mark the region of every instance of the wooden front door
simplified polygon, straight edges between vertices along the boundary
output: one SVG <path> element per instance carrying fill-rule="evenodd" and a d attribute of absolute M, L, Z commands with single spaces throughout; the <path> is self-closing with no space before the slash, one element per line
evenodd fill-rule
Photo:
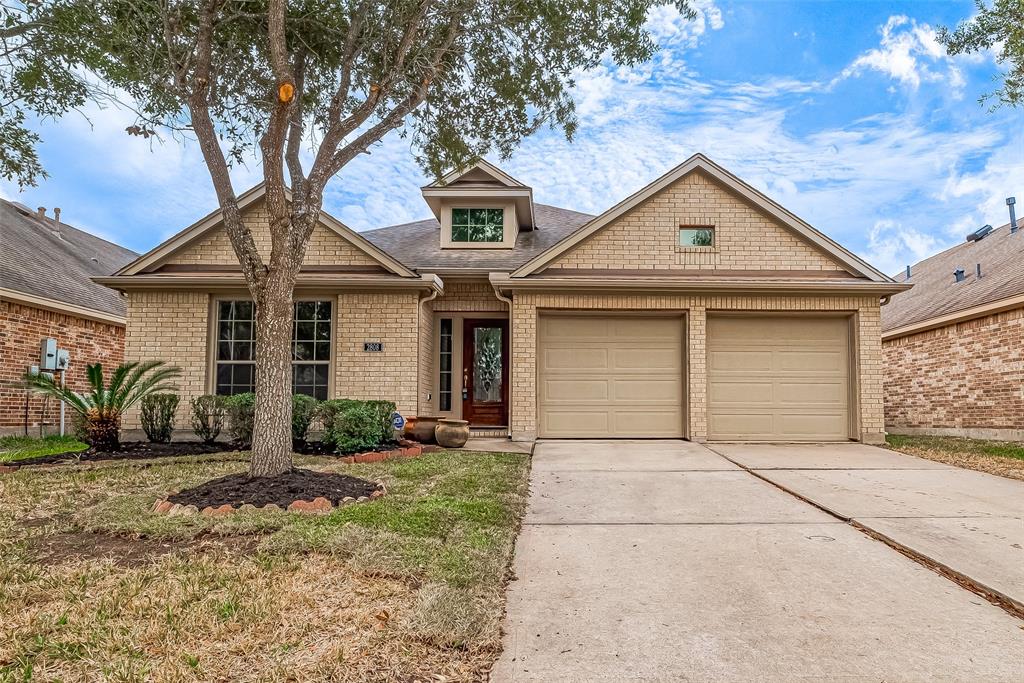
<path fill-rule="evenodd" d="M 508 321 L 500 319 L 466 319 L 463 326 L 463 418 L 473 426 L 508 426 L 508 398 L 509 358 Z"/>

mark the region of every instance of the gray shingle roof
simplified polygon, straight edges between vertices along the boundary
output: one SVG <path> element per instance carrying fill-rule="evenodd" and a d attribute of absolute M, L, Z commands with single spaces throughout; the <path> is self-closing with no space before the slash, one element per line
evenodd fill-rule
<path fill-rule="evenodd" d="M 964 242 L 911 266 L 910 283 L 915 284 L 912 289 L 894 296 L 889 304 L 881 308 L 883 332 L 1014 296 L 1024 294 L 1024 220 L 1018 219 L 1019 230 L 1011 235 L 1008 224 L 994 230 L 981 240 L 974 242 Z M 960 268 L 965 271 L 966 279 L 960 283 L 955 282 L 954 271 Z M 904 272 L 893 277 L 899 282 L 908 282 Z M 976 265 L 981 263 L 982 278 L 976 276 Z"/>
<path fill-rule="evenodd" d="M 125 315 L 125 304 L 118 292 L 92 282 L 90 277 L 109 275 L 136 258 L 136 253 L 61 222 L 58 232 L 52 218 L 39 219 L 34 214 L 27 216 L 10 202 L 0 200 L 0 287 L 121 316 Z"/>
<path fill-rule="evenodd" d="M 536 229 L 519 233 L 515 249 L 442 249 L 440 245 L 440 225 L 437 220 L 431 219 L 377 229 L 360 233 L 367 239 L 409 267 L 421 272 L 466 268 L 477 268 L 498 271 L 512 271 L 577 230 L 592 219 L 591 215 L 542 204 L 534 204 Z"/>

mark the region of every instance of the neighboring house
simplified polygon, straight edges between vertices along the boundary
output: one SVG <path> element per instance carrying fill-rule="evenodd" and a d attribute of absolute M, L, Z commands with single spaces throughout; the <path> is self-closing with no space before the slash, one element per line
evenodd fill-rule
<path fill-rule="evenodd" d="M 39 433 L 40 427 L 51 432 L 58 422 L 59 403 L 33 395 L 15 386 L 30 367 L 40 365 L 40 343 L 45 338 L 55 339 L 58 347 L 70 351 L 70 362 L 66 379 L 69 386 L 78 389 L 86 388 L 85 370 L 87 365 L 98 362 L 111 367 L 122 362 L 125 318 L 124 296 L 91 281 L 91 277 L 107 274 L 123 266 L 139 255 L 61 222 L 58 208 L 52 218 L 45 215 L 44 208 L 34 212 L 22 205 L 0 200 L 0 376 L 0 433 Z"/>
<path fill-rule="evenodd" d="M 894 433 L 946 435 L 1024 440 L 1024 221 L 1017 221 L 965 242 L 910 267 L 910 278 L 904 272 L 897 279 L 913 284 L 913 289 L 896 297 L 883 310 L 883 345 L 885 361 L 885 413 L 887 430 Z"/>
<path fill-rule="evenodd" d="M 325 213 L 313 236 L 297 285 L 294 354 L 294 389 L 320 397 L 390 398 L 403 414 L 461 416 L 477 429 L 524 439 L 539 437 L 655 437 L 724 440 L 812 441 L 853 439 L 879 443 L 883 438 L 880 299 L 906 289 L 702 155 L 697 155 L 597 217 L 534 203 L 532 190 L 485 161 L 422 189 L 433 219 L 358 234 Z M 216 211 L 110 277 L 96 280 L 128 293 L 126 352 L 129 359 L 161 358 L 185 367 L 184 396 L 242 391 L 252 389 L 252 310 L 235 257 Z M 269 243 L 262 187 L 240 196 L 241 207 L 264 253 Z"/>

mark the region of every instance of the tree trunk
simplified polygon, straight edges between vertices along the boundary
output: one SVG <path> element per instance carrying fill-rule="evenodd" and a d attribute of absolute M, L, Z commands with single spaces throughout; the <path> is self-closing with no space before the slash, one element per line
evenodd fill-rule
<path fill-rule="evenodd" d="M 271 270 L 259 291 L 255 293 L 255 349 L 256 393 L 252 452 L 250 464 L 250 477 L 270 477 L 284 474 L 292 468 L 291 402 L 292 370 L 293 282 L 286 274 Z"/>

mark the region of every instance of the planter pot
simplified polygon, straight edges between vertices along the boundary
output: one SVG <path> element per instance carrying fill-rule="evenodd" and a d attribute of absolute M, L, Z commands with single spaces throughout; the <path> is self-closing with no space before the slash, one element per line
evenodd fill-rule
<path fill-rule="evenodd" d="M 450 419 L 440 419 L 435 430 L 435 435 L 437 443 L 446 448 L 460 448 L 464 446 L 468 440 L 470 435 L 470 430 L 468 422 L 464 420 Z"/>
<path fill-rule="evenodd" d="M 407 417 L 404 427 L 404 437 L 407 439 L 415 439 L 414 432 L 417 417 Z"/>
<path fill-rule="evenodd" d="M 435 443 L 435 429 L 440 418 L 435 416 L 431 417 L 417 416 L 414 425 L 412 432 L 412 438 L 418 442 L 428 444 Z"/>

